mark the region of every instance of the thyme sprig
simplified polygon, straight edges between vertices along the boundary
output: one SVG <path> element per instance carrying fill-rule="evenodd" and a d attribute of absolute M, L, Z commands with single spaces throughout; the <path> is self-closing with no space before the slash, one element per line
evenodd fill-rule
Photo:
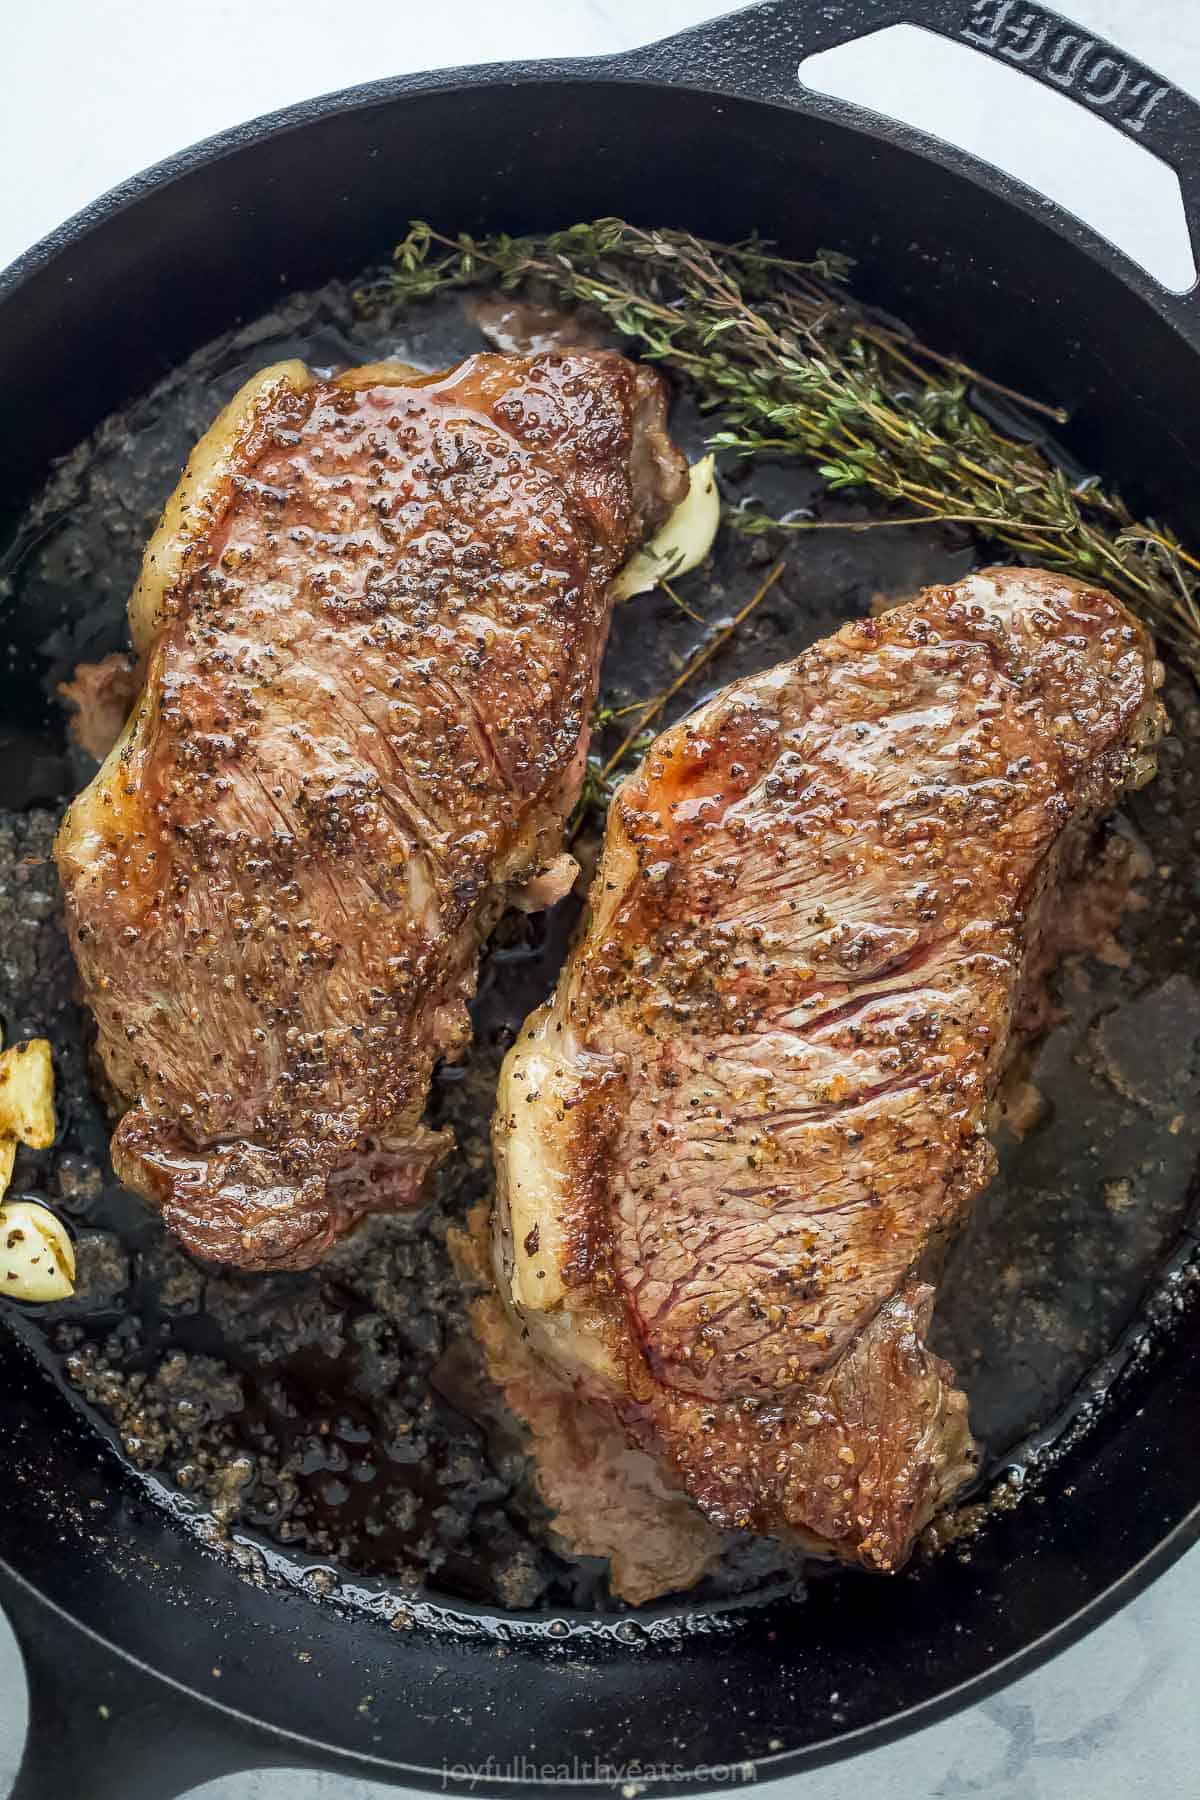
<path fill-rule="evenodd" d="M 1043 565 L 1107 585 L 1141 612 L 1200 680 L 1200 563 L 1165 526 L 1136 520 L 1118 495 L 1094 479 L 1076 480 L 1038 437 L 1004 429 L 983 410 L 988 398 L 1065 423 L 1062 409 L 1019 395 L 933 348 L 855 299 L 846 285 L 847 259 L 826 251 L 806 263 L 779 255 L 762 239 L 724 246 L 680 231 L 643 229 L 610 217 L 539 237 L 446 237 L 417 222 L 397 249 L 389 287 L 399 299 L 415 300 L 445 289 L 490 283 L 509 289 L 530 283 L 562 300 L 596 309 L 649 360 L 662 361 L 680 374 L 717 423 L 710 445 L 741 457 L 796 458 L 815 465 L 830 490 L 870 489 L 904 511 L 860 528 L 931 522 L 965 523 L 996 544 Z M 749 510 L 732 521 L 747 531 L 834 529 L 834 522 L 794 517 L 782 522 Z"/>

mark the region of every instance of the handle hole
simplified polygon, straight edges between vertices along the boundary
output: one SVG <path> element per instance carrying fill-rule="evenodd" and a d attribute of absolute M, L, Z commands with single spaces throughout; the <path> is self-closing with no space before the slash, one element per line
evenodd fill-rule
<path fill-rule="evenodd" d="M 1170 291 L 1185 292 L 1195 284 L 1197 273 L 1178 177 L 1157 155 L 1075 101 L 964 44 L 947 40 L 920 26 L 901 23 L 811 56 L 798 66 L 801 85 L 890 117 L 970 153 L 1009 174 L 1089 224 Z"/>

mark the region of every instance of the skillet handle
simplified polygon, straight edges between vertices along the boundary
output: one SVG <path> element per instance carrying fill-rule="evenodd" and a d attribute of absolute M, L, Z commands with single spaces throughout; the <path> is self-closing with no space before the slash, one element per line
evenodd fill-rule
<path fill-rule="evenodd" d="M 1200 102 L 1093 32 L 1044 7 L 1021 0 L 822 0 L 770 0 L 711 22 L 637 52 L 630 58 L 640 74 L 686 86 L 700 86 L 755 100 L 799 106 L 845 120 L 861 113 L 847 103 L 804 89 L 798 71 L 803 59 L 898 24 L 913 24 L 978 51 L 1071 98 L 1158 156 L 1178 177 L 1195 263 L 1200 269 Z M 1161 305 L 1200 329 L 1200 282 L 1184 296 L 1161 291 Z"/>
<path fill-rule="evenodd" d="M 29 1699 L 29 1722 L 24 1753 L 9 1800 L 171 1800 L 221 1775 L 285 1763 L 293 1767 L 298 1759 L 232 1713 L 204 1705 L 77 1626 L 0 1563 L 0 1602 L 22 1649 Z"/>

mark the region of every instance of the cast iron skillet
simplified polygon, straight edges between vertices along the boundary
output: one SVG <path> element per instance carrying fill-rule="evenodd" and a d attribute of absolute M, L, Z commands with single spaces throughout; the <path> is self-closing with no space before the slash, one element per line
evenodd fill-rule
<path fill-rule="evenodd" d="M 219 137 L 124 185 L 35 248 L 0 281 L 0 497 L 18 509 L 56 457 L 198 345 L 290 288 L 313 287 L 383 256 L 414 213 L 456 229 L 540 229 L 609 211 L 731 239 L 754 226 L 801 254 L 822 243 L 853 251 L 864 291 L 1016 387 L 1057 396 L 1074 414 L 1072 445 L 1130 496 L 1200 537 L 1200 296 L 1167 294 L 1105 241 L 996 172 L 905 129 L 801 89 L 796 70 L 804 55 L 905 19 L 960 38 L 1070 92 L 1177 169 L 1200 251 L 1200 105 L 1053 15 L 1011 0 L 778 0 L 619 59 L 420 74 L 308 103 Z M 27 1655 L 33 1728 L 16 1791 L 23 1800 L 159 1800 L 227 1770 L 272 1763 L 330 1768 L 429 1788 L 460 1785 L 467 1764 L 479 1790 L 568 1779 L 589 1792 L 637 1779 L 639 1763 L 667 1793 L 793 1772 L 923 1725 L 1024 1671 L 1121 1605 L 1200 1534 L 1200 1314 L 1193 1312 L 1047 1482 L 1045 1503 L 994 1520 L 968 1564 L 945 1555 L 895 1580 L 814 1583 L 806 1600 L 708 1616 L 678 1611 L 656 1622 L 500 1621 L 430 1608 L 408 1632 L 391 1631 L 366 1602 L 346 1609 L 250 1584 L 171 1521 L 7 1333 L 0 1336 L 6 1466 L 0 1489 L 0 1595 Z"/>

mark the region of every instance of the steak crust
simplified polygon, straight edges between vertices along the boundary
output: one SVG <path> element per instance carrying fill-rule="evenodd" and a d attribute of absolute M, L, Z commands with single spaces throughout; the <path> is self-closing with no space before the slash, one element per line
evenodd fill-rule
<path fill-rule="evenodd" d="M 252 1268 L 306 1267 L 366 1210 L 409 1205 L 446 1143 L 420 1123 L 433 1064 L 465 1045 L 479 945 L 509 897 L 550 869 L 544 893 L 561 886 L 561 825 L 577 794 L 609 613 L 608 580 L 684 493 L 686 466 L 666 437 L 661 383 L 611 352 L 564 352 L 519 358 L 483 354 L 440 376 L 380 363 L 325 381 L 297 362 L 277 365 L 246 385 L 196 448 L 149 546 L 129 611 L 135 647 L 145 659 L 145 687 L 122 736 L 63 822 L 56 849 L 72 939 L 108 1077 L 126 1109 L 113 1138 L 114 1166 L 195 1253 Z"/>
<path fill-rule="evenodd" d="M 659 738 L 614 798 L 587 922 L 551 1003 L 532 1016 L 504 1066 L 495 1125 L 497 1283 L 542 1357 L 590 1393 L 606 1396 L 635 1442 L 656 1452 L 716 1524 L 790 1533 L 802 1543 L 881 1570 L 899 1565 L 920 1528 L 975 1467 L 964 1396 L 926 1343 L 941 1243 L 994 1172 L 988 1113 L 1013 1047 L 1045 1015 L 1037 997 L 1058 951 L 1055 921 L 1064 887 L 1086 870 L 1089 830 L 1126 788 L 1149 779 L 1164 718 L 1154 692 L 1162 677 L 1147 633 L 1110 594 L 1047 572 L 997 568 L 925 594 L 878 619 L 855 621 L 795 661 L 734 685 Z"/>

